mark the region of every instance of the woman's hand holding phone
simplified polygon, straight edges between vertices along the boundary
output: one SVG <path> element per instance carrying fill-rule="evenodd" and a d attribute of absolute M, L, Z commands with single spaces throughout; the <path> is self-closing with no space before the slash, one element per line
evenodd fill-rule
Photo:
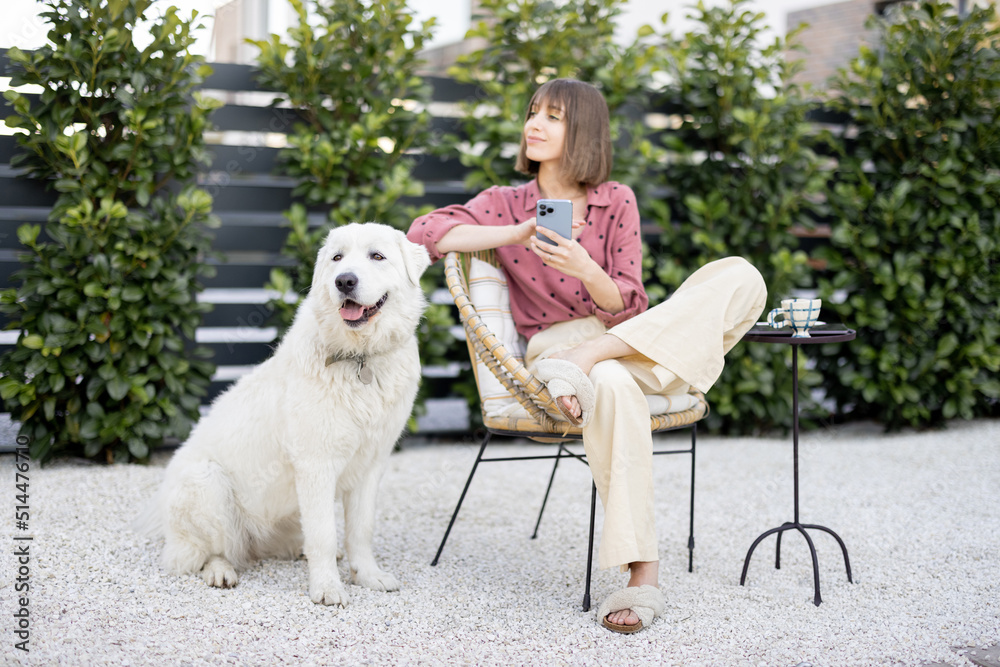
<path fill-rule="evenodd" d="M 537 256 L 541 258 L 544 264 L 553 268 L 568 276 L 576 278 L 586 282 L 591 272 L 595 269 L 603 273 L 602 269 L 594 261 L 586 250 L 572 238 L 576 230 L 586 225 L 585 221 L 579 220 L 573 220 L 569 239 L 551 230 L 541 226 L 536 226 L 537 236 L 530 237 L 530 248 Z M 552 242 L 539 240 L 542 235 L 548 237 Z"/>
<path fill-rule="evenodd" d="M 538 200 L 536 204 L 536 237 L 531 239 L 533 251 L 542 259 L 545 264 L 571 276 L 573 269 L 571 265 L 567 265 L 566 260 L 571 258 L 573 249 L 579 247 L 573 239 L 574 231 L 578 227 L 573 220 L 573 201 L 564 199 L 543 199 Z"/>

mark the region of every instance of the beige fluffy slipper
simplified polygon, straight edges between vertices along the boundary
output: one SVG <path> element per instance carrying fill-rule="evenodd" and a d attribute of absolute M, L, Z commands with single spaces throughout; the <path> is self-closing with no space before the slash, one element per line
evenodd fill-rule
<path fill-rule="evenodd" d="M 598 614 L 603 626 L 613 631 L 626 634 L 637 632 L 650 625 L 655 617 L 662 616 L 665 611 L 665 599 L 659 588 L 649 585 L 644 585 L 639 587 L 628 587 L 615 592 L 607 597 L 600 606 Z M 640 619 L 639 623 L 632 625 L 623 625 L 612 623 L 606 618 L 611 613 L 631 609 Z"/>
<path fill-rule="evenodd" d="M 595 403 L 595 391 L 593 385 L 589 379 L 577 365 L 565 360 L 546 358 L 534 363 L 534 374 L 545 383 L 548 390 L 560 411 L 571 424 L 578 426 L 586 426 L 592 416 Z M 573 416 L 558 399 L 564 396 L 575 396 L 580 404 L 582 412 L 580 418 Z"/>

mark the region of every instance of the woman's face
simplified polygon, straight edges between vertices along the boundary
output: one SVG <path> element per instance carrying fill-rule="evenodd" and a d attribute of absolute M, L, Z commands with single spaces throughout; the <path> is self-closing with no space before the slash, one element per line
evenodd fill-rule
<path fill-rule="evenodd" d="M 567 127 L 565 110 L 544 100 L 531 108 L 523 129 L 526 146 L 525 154 L 528 159 L 539 163 L 550 162 L 558 162 L 563 157 Z"/>

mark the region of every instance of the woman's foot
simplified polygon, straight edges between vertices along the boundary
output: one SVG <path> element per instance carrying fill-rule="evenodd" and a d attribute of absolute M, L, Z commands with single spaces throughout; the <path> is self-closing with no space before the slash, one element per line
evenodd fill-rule
<path fill-rule="evenodd" d="M 572 348 L 551 354 L 548 358 L 564 360 L 576 365 L 588 376 L 594 365 L 600 361 L 627 356 L 635 354 L 636 350 L 614 335 L 606 334 L 596 338 L 582 343 Z M 582 409 L 579 402 L 575 396 L 563 396 L 559 398 L 566 410 L 579 419 L 582 414 Z"/>
<path fill-rule="evenodd" d="M 580 346 L 567 350 L 554 353 L 547 358 L 558 359 L 568 361 L 580 367 L 584 374 L 588 375 L 594 364 L 586 354 L 580 354 Z M 562 404 L 564 409 L 578 419 L 582 416 L 582 408 L 576 396 L 569 395 L 557 398 Z"/>
<path fill-rule="evenodd" d="M 658 573 L 659 561 L 652 561 L 648 562 L 634 562 L 629 564 L 630 574 L 629 587 L 638 587 L 644 585 L 658 586 Z M 611 624 L 632 626 L 638 624 L 640 619 L 636 613 L 630 609 L 610 613 L 606 617 Z"/>

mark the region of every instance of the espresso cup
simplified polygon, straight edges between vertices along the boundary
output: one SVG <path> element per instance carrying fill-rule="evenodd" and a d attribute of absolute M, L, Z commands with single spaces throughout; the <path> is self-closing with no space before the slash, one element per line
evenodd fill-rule
<path fill-rule="evenodd" d="M 781 307 L 770 310 L 767 320 L 769 325 L 776 328 L 790 326 L 793 331 L 792 338 L 803 338 L 810 337 L 808 329 L 816 324 L 818 320 L 822 301 L 818 299 L 800 299 L 786 299 L 781 301 Z"/>

